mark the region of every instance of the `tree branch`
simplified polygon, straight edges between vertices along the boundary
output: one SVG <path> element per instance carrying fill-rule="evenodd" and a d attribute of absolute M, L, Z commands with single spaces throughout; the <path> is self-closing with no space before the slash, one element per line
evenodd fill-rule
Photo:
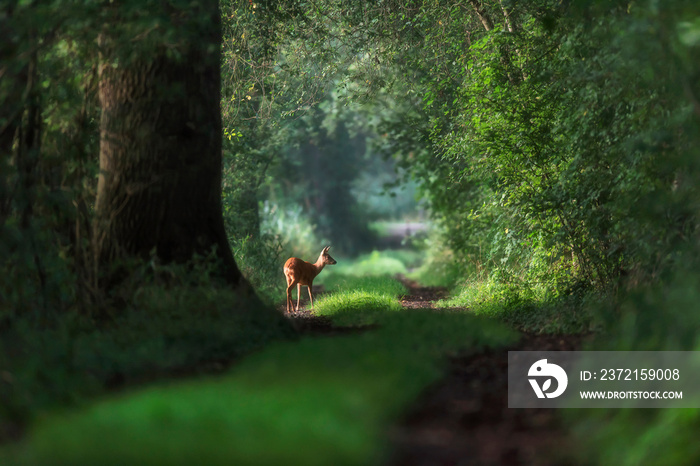
<path fill-rule="evenodd" d="M 492 21 L 484 9 L 482 4 L 477 0 L 468 0 L 468 3 L 472 6 L 483 25 L 486 31 L 492 30 L 494 26 Z"/>

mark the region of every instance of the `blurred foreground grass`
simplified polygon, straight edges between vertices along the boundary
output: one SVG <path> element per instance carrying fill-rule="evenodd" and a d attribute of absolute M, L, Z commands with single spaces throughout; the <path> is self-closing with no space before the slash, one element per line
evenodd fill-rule
<path fill-rule="evenodd" d="M 367 332 L 339 337 L 305 338 L 299 341 L 275 343 L 258 353 L 248 357 L 224 376 L 153 387 L 134 393 L 121 395 L 72 412 L 55 413 L 38 423 L 24 443 L 1 451 L 0 463 L 30 465 L 177 465 L 260 464 L 279 465 L 376 464 L 384 458 L 384 433 L 393 421 L 426 386 L 440 377 L 445 353 L 474 352 L 511 343 L 517 338 L 516 333 L 495 322 L 461 313 L 440 313 L 433 311 L 403 311 L 388 303 L 386 308 L 378 306 L 358 320 L 365 323 L 368 315 L 380 327 Z M 393 291 L 392 299 L 403 292 L 400 284 L 382 278 L 337 285 L 337 303 L 333 304 L 333 294 L 320 307 L 337 322 L 346 321 L 348 314 L 340 311 L 345 303 L 350 307 L 356 305 L 359 293 L 383 304 Z"/>

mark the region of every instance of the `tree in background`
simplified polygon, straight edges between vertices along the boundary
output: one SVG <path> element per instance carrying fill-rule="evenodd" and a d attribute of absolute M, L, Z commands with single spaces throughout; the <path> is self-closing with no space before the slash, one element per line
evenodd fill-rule
<path fill-rule="evenodd" d="M 377 136 L 370 126 L 368 115 L 377 109 L 361 108 L 347 93 L 346 67 L 355 67 L 354 47 L 350 41 L 338 40 L 337 27 L 330 18 L 341 19 L 343 10 L 334 7 L 323 10 L 331 16 L 322 21 L 315 21 L 317 12 L 295 1 L 281 2 L 226 3 L 224 7 L 225 38 L 223 107 L 225 128 L 225 211 L 240 212 L 239 216 L 226 216 L 228 228 L 235 242 L 245 237 L 256 238 L 260 236 L 260 223 L 275 226 L 269 231 L 286 235 L 300 226 L 286 221 L 285 217 L 300 219 L 312 225 L 316 236 L 326 239 L 342 250 L 351 254 L 372 247 L 373 240 L 367 225 L 374 215 L 359 203 L 354 193 L 358 178 L 369 169 L 377 170 L 378 166 L 371 159 L 379 154 L 368 149 L 367 140 L 375 141 Z M 308 248 L 298 236 L 287 253 L 300 254 Z M 277 218 L 260 217 L 263 209 L 267 217 L 271 213 Z M 377 179 L 377 192 L 384 182 Z M 382 166 L 391 172 L 392 166 Z M 314 253 L 315 245 L 307 252 Z"/>
<path fill-rule="evenodd" d="M 277 174 L 278 186 L 274 190 L 279 192 L 278 198 L 292 194 L 312 217 L 319 219 L 318 234 L 327 239 L 347 254 L 354 254 L 372 247 L 372 238 L 367 224 L 371 218 L 367 211 L 363 213 L 352 191 L 353 185 L 363 170 L 367 153 L 366 141 L 367 137 L 358 126 L 359 115 L 350 111 L 344 111 L 333 108 L 338 103 L 330 98 L 299 121 L 296 148 L 288 152 Z"/>

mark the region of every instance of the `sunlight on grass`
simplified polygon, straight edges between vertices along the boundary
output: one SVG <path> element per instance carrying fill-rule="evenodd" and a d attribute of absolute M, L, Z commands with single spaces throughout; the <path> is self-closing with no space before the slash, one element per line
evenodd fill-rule
<path fill-rule="evenodd" d="M 329 278 L 325 285 L 329 291 L 334 292 L 360 291 L 390 296 L 393 297 L 398 297 L 407 293 L 407 289 L 402 283 L 395 279 L 388 276 L 366 276 L 362 277 L 348 276 L 344 276 L 337 274 Z"/>
<path fill-rule="evenodd" d="M 592 308 L 595 304 L 593 297 L 583 298 L 575 294 L 553 296 L 543 287 L 537 287 L 500 283 L 492 279 L 471 279 L 465 283 L 457 293 L 451 297 L 437 302 L 436 307 L 464 309 L 476 315 L 495 318 L 523 331 L 542 333 L 578 333 L 591 331 L 599 325 L 594 317 Z"/>
<path fill-rule="evenodd" d="M 319 299 L 315 309 L 314 315 L 329 316 L 335 325 L 347 326 L 356 325 L 367 325 L 377 323 L 381 316 L 389 312 L 402 311 L 402 306 L 393 296 L 358 290 L 339 292 Z"/>
<path fill-rule="evenodd" d="M 398 281 L 389 277 L 343 277 L 335 274 L 327 283 L 328 288 L 333 292 L 324 296 L 317 301 L 314 314 L 330 317 L 335 325 L 347 326 L 376 324 L 386 313 L 402 311 L 402 307 L 396 298 L 407 293 L 406 288 Z"/>
<path fill-rule="evenodd" d="M 396 253 L 394 254 L 376 251 L 371 253 L 359 256 L 356 260 L 339 260 L 338 264 L 329 269 L 329 273 L 325 273 L 319 276 L 319 283 L 325 283 L 330 277 L 335 275 L 348 276 L 379 276 L 386 275 L 391 276 L 407 273 L 407 267 L 401 259 L 404 257 Z"/>

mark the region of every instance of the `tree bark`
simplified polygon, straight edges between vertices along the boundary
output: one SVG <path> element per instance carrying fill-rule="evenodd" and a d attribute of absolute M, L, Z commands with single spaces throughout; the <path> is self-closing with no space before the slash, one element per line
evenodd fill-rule
<path fill-rule="evenodd" d="M 468 3 L 471 4 L 474 10 L 481 22 L 487 32 L 492 30 L 494 26 L 488 14 L 485 10 L 482 4 L 477 0 L 468 0 Z"/>
<path fill-rule="evenodd" d="M 499 0 L 500 5 L 503 13 L 507 29 L 510 33 L 514 33 L 516 30 L 516 24 L 513 18 L 512 10 L 503 5 L 503 1 Z"/>
<path fill-rule="evenodd" d="M 517 75 L 512 69 L 512 62 L 507 47 L 500 47 L 501 62 L 503 65 L 506 76 L 508 80 L 511 84 L 517 84 L 524 78 L 521 69 Z M 483 4 L 477 0 L 468 0 L 468 2 L 472 7 L 487 32 L 489 32 L 495 28 L 492 20 L 484 8 Z M 499 4 L 502 10 L 508 31 L 513 33 L 517 27 L 513 21 L 512 13 L 504 7 L 501 0 L 499 0 Z"/>
<path fill-rule="evenodd" d="M 102 111 L 100 126 L 100 167 L 93 236 L 96 262 L 100 268 L 128 256 L 148 257 L 153 252 L 164 262 L 185 262 L 195 254 L 208 254 L 214 247 L 223 264 L 223 276 L 234 286 L 247 284 L 235 262 L 226 235 L 223 221 L 221 199 L 222 161 L 221 157 L 220 68 L 221 30 L 217 0 L 205 0 L 193 11 L 165 12 L 178 30 L 188 31 L 186 36 L 176 38 L 175 50 L 152 38 L 133 44 L 141 49 L 134 58 L 126 57 L 123 50 L 130 42 L 103 34 L 100 39 L 103 54 L 99 72 L 99 95 Z M 144 32 L 146 35 L 158 33 L 158 29 Z"/>

